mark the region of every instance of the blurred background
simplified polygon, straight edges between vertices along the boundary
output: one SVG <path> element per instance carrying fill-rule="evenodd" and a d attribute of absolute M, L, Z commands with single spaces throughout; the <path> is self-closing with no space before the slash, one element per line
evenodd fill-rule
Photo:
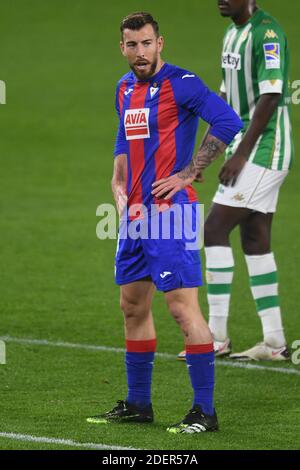
<path fill-rule="evenodd" d="M 100 241 L 95 237 L 96 208 L 100 203 L 112 201 L 110 185 L 117 120 L 114 108 L 114 94 L 117 81 L 127 70 L 127 65 L 119 50 L 119 25 L 122 18 L 130 12 L 142 9 L 151 12 L 157 19 L 166 42 L 164 60 L 196 72 L 216 92 L 221 81 L 220 53 L 223 34 L 229 20 L 220 18 L 215 0 L 162 1 L 115 1 L 108 4 L 95 0 L 14 0 L 1 2 L 0 79 L 6 83 L 6 105 L 0 105 L 1 261 L 1 329 L 4 334 L 34 334 L 55 335 L 73 338 L 78 334 L 84 340 L 85 328 L 90 339 L 103 341 L 101 316 L 112 311 L 116 321 L 122 321 L 118 311 L 118 290 L 113 280 L 114 241 Z M 287 311 L 286 326 L 292 329 L 289 319 L 290 310 L 297 310 L 295 295 L 298 287 L 297 263 L 299 259 L 298 222 L 298 159 L 282 191 L 275 225 L 273 245 L 278 255 L 282 302 Z M 300 2 L 292 0 L 285 7 L 280 0 L 260 0 L 259 5 L 279 19 L 288 37 L 291 54 L 291 82 L 300 78 L 298 17 L 300 13 Z M 208 209 L 216 187 L 220 161 L 207 171 L 205 185 L 198 186 L 200 199 Z M 297 157 L 300 119 L 300 107 L 293 105 L 292 114 Z M 238 291 L 248 298 L 253 311 L 246 278 Z M 77 320 L 81 315 L 84 319 L 84 332 Z M 246 318 L 255 322 L 256 316 L 251 311 Z M 246 274 L 241 260 L 241 278 Z M 205 128 L 202 122 L 198 142 Z M 117 338 L 109 337 L 112 344 Z"/>
<path fill-rule="evenodd" d="M 123 322 L 119 307 L 119 291 L 114 282 L 114 256 L 116 245 L 114 240 L 101 241 L 96 238 L 96 209 L 99 204 L 112 202 L 110 185 L 117 120 L 114 108 L 114 94 L 117 81 L 128 70 L 119 50 L 119 23 L 126 14 L 139 10 L 150 11 L 158 21 L 166 43 L 163 57 L 166 61 L 196 72 L 213 90 L 218 91 L 221 80 L 220 59 L 222 38 L 229 21 L 220 17 L 216 0 L 111 1 L 85 0 L 2 0 L 0 4 L 1 25 L 0 56 L 0 79 L 6 83 L 6 105 L 0 105 L 0 186 L 1 190 L 0 247 L 1 256 L 0 285 L 0 336 L 39 338 L 123 347 Z M 296 163 L 282 190 L 273 233 L 273 249 L 277 255 L 283 316 L 289 343 L 300 337 L 300 322 L 298 313 L 299 253 L 299 162 L 297 158 L 299 145 L 300 107 L 292 104 L 292 119 L 296 149 Z M 238 232 L 232 237 L 237 265 L 233 290 L 230 330 L 236 350 L 242 350 L 261 339 L 260 326 L 250 293 L 244 260 L 239 248 Z M 300 80 L 299 31 L 300 1 L 260 0 L 259 5 L 278 19 L 287 34 L 291 55 L 290 81 Z M 182 340 L 178 328 L 169 317 L 161 294 L 156 294 L 154 305 L 160 351 L 176 353 L 182 349 Z M 8 352 L 8 364 L 0 370 L 16 394 L 26 383 L 10 365 L 28 368 L 23 359 L 24 350 L 15 347 L 14 354 Z M 207 214 L 217 183 L 217 173 L 222 162 L 218 161 L 207 171 L 205 184 L 197 187 Z M 40 358 L 29 347 L 31 369 L 28 390 L 32 386 Z M 201 306 L 208 315 L 204 287 L 200 293 Z M 201 122 L 198 143 L 206 125 Z M 94 364 L 93 374 L 97 373 L 99 364 Z"/>

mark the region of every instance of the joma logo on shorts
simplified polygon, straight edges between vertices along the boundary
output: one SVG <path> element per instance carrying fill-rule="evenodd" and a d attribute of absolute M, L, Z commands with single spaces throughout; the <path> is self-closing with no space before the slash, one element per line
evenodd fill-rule
<path fill-rule="evenodd" d="M 227 68 L 235 70 L 241 70 L 241 56 L 242 55 L 229 52 L 224 52 L 222 55 L 222 68 Z"/>

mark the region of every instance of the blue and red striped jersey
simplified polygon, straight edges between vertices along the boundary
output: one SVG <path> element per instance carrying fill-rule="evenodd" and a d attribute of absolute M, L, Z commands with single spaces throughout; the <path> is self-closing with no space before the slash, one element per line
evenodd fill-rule
<path fill-rule="evenodd" d="M 234 111 L 227 105 L 225 101 L 212 92 L 195 74 L 181 68 L 165 63 L 157 74 L 146 81 L 138 81 L 133 72 L 128 73 L 119 80 L 116 92 L 116 108 L 119 118 L 119 126 L 115 148 L 114 155 L 126 154 L 128 160 L 127 191 L 129 207 L 135 204 L 142 204 L 148 208 L 153 204 L 161 204 L 164 199 L 157 200 L 151 194 L 153 182 L 171 175 L 185 168 L 192 160 L 198 126 L 199 117 L 211 125 L 210 133 L 228 145 L 243 126 L 242 122 Z M 197 195 L 195 190 L 191 185 L 176 194 L 172 199 L 172 203 L 187 203 L 197 201 Z"/>

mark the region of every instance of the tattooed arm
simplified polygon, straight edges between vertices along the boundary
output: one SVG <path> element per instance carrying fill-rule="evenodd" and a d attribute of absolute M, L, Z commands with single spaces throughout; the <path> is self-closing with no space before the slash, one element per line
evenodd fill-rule
<path fill-rule="evenodd" d="M 207 167 L 222 154 L 225 150 L 227 146 L 222 141 L 215 137 L 207 133 L 197 153 L 194 157 L 189 165 L 183 170 L 177 174 L 182 180 L 185 176 L 189 176 L 195 175 L 194 179 L 198 179 L 204 169 Z"/>
<path fill-rule="evenodd" d="M 200 182 L 202 179 L 202 171 L 221 155 L 225 150 L 227 145 L 217 138 L 212 135 L 207 133 L 197 153 L 193 158 L 189 165 L 179 172 L 167 178 L 156 181 L 153 185 L 153 189 L 152 194 L 158 198 L 163 197 L 166 201 L 176 194 L 180 190 L 189 185 L 195 180 Z"/>
<path fill-rule="evenodd" d="M 202 149 L 203 145 L 205 145 L 207 141 L 207 137 L 209 136 L 211 130 L 211 126 L 208 126 L 207 130 L 206 131 L 201 144 L 199 148 L 198 153 L 198 155 L 201 149 Z M 204 182 L 204 180 L 202 174 L 203 168 L 200 173 L 197 176 L 195 180 L 197 182 Z M 219 97 L 222 98 L 227 104 L 227 98 L 226 93 L 224 93 L 221 91 L 220 90 Z M 225 149 L 220 152 L 223 153 Z M 225 147 L 226 149 L 226 145 L 224 143 Z M 223 144 L 222 140 L 221 143 Z"/>
<path fill-rule="evenodd" d="M 202 171 L 221 154 L 232 141 L 235 136 L 242 129 L 243 124 L 235 112 L 227 104 L 225 94 L 218 96 L 209 90 L 197 76 L 193 75 L 189 81 L 180 79 L 180 86 L 175 87 L 175 92 L 176 98 L 181 107 L 188 110 L 194 115 L 199 116 L 203 121 L 207 122 L 210 126 L 197 153 L 189 164 L 181 171 L 173 175 L 155 182 L 152 186 L 152 194 L 158 198 L 169 199 L 173 197 L 178 191 L 189 185 L 194 181 L 202 181 Z"/>

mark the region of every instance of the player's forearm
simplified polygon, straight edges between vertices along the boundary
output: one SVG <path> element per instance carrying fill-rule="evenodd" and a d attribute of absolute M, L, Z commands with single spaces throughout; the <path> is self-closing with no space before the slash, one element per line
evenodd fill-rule
<path fill-rule="evenodd" d="M 266 128 L 275 111 L 281 96 L 280 94 L 266 94 L 261 96 L 256 106 L 255 112 L 251 121 L 251 123 L 244 137 L 235 154 L 235 156 L 239 156 L 243 157 L 247 159 L 250 155 L 259 137 L 262 135 Z"/>
<path fill-rule="evenodd" d="M 121 154 L 116 157 L 114 161 L 114 167 L 112 181 L 111 180 L 112 186 L 112 190 L 116 184 L 124 184 L 126 183 L 127 175 L 127 155 L 125 154 Z"/>
<path fill-rule="evenodd" d="M 217 96 L 215 93 L 211 92 L 206 96 L 202 107 L 200 117 L 211 125 L 197 154 L 194 158 L 194 164 L 198 171 L 202 171 L 214 161 L 219 155 L 223 153 L 227 146 L 231 143 L 234 138 L 243 127 L 243 123 L 234 110 L 224 101 L 223 96 Z"/>
<path fill-rule="evenodd" d="M 207 133 L 197 153 L 193 158 L 190 164 L 183 170 L 178 174 L 182 178 L 188 178 L 193 177 L 196 179 L 202 171 L 221 155 L 225 150 L 227 146 L 219 139 L 210 134 L 208 129 Z"/>
<path fill-rule="evenodd" d="M 201 172 L 222 154 L 223 154 L 227 146 L 226 144 L 216 137 L 210 134 L 209 129 L 197 153 L 193 159 L 193 163 L 195 167 L 197 172 Z"/>
<path fill-rule="evenodd" d="M 112 180 L 111 182 L 112 190 L 118 212 L 120 216 L 121 216 L 127 204 L 127 196 L 126 192 L 127 180 L 127 154 L 120 154 L 115 157 L 114 164 L 114 168 Z"/>

